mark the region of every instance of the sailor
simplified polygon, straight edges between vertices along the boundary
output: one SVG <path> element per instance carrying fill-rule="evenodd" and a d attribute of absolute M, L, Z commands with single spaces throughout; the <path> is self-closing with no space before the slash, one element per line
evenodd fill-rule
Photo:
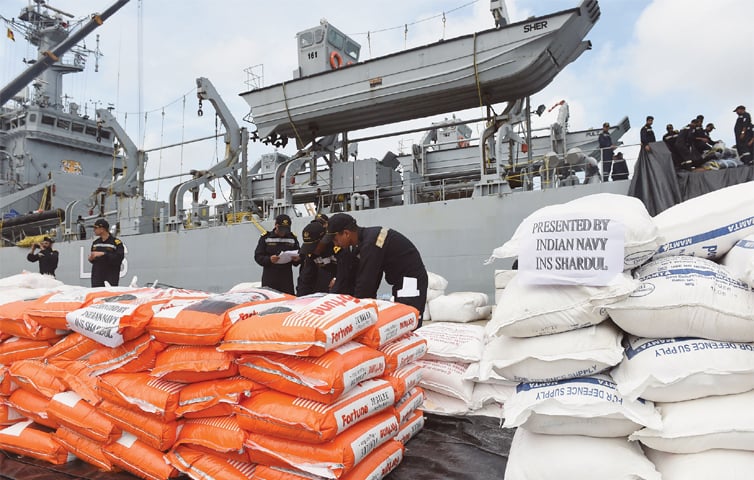
<path fill-rule="evenodd" d="M 709 150 L 711 149 L 715 142 L 711 139 L 711 133 L 715 128 L 714 124 L 708 123 L 705 127 L 700 129 L 698 128 L 695 134 L 694 143 L 694 147 L 698 154 L 702 156 Z"/>
<path fill-rule="evenodd" d="M 299 256 L 302 260 L 298 278 L 296 292 L 297 296 L 302 296 L 314 293 L 326 293 L 330 291 L 331 283 L 336 276 L 338 266 L 334 248 L 339 248 L 332 246 L 331 237 L 325 238 L 326 230 L 326 225 L 315 219 L 305 227 L 302 233 L 302 243 L 299 252 Z"/>
<path fill-rule="evenodd" d="M 680 130 L 674 142 L 675 150 L 681 158 L 680 168 L 691 171 L 696 166 L 694 161 L 695 157 L 692 147 L 693 138 L 692 135 L 697 126 L 697 119 L 694 118 L 684 127 Z"/>
<path fill-rule="evenodd" d="M 291 218 L 285 214 L 276 216 L 273 232 L 267 232 L 260 237 L 254 255 L 255 262 L 263 267 L 262 280 L 262 286 L 272 288 L 285 293 L 295 295 L 292 266 L 299 266 L 299 241 L 291 231 Z"/>
<path fill-rule="evenodd" d="M 393 301 L 415 307 L 419 312 L 419 326 L 421 326 L 423 313 L 426 303 L 428 276 L 419 251 L 410 240 L 395 230 L 380 226 L 368 227 L 359 227 L 353 217 L 344 213 L 337 213 L 328 222 L 328 235 L 333 237 L 334 245 L 345 249 L 351 247 L 358 263 L 355 270 L 353 295 L 358 298 L 376 298 L 383 274 L 387 283 L 392 286 Z"/>
<path fill-rule="evenodd" d="M 740 161 L 747 165 L 752 165 L 754 162 L 754 130 L 752 130 L 752 122 L 750 114 L 746 110 L 746 106 L 740 105 L 733 111 L 739 115 L 733 128 L 736 143 L 736 147 Z"/>
<path fill-rule="evenodd" d="M 655 134 L 652 129 L 652 126 L 654 118 L 653 116 L 647 116 L 645 125 L 641 128 L 640 133 L 640 139 L 642 147 L 646 152 L 650 152 L 651 148 L 649 144 L 656 142 Z"/>
<path fill-rule="evenodd" d="M 609 132 L 610 124 L 606 121 L 603 125 L 603 129 L 598 138 L 601 154 L 603 182 L 607 182 L 610 177 L 612 168 L 613 152 L 617 147 L 613 142 Z"/>
<path fill-rule="evenodd" d="M 121 266 L 125 255 L 125 251 L 123 243 L 109 232 L 109 224 L 105 219 L 99 218 L 94 223 L 94 236 L 97 237 L 92 244 L 90 253 L 87 260 L 92 264 L 91 281 L 91 287 L 104 287 L 106 281 L 111 286 L 118 286 Z"/>
<path fill-rule="evenodd" d="M 674 166 L 677 170 L 680 166 L 683 160 L 678 153 L 675 148 L 675 142 L 679 132 L 675 130 L 673 124 L 666 124 L 666 132 L 663 136 L 662 139 L 665 144 L 670 152 Z"/>
<path fill-rule="evenodd" d="M 623 180 L 627 180 L 629 176 L 629 171 L 625 160 L 622 152 L 617 152 L 614 156 L 613 161 L 612 178 L 614 181 Z"/>
<path fill-rule="evenodd" d="M 52 249 L 53 238 L 48 237 L 44 237 L 41 244 L 33 243 L 30 252 L 27 256 L 27 260 L 30 262 L 39 262 L 39 270 L 40 274 L 50 275 L 55 276 L 55 271 L 58 265 L 59 255 L 58 251 Z M 35 249 L 39 248 L 38 253 Z"/>

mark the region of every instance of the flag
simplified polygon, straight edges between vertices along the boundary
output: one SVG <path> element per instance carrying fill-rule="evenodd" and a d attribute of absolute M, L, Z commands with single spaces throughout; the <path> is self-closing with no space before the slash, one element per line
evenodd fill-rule
<path fill-rule="evenodd" d="M 13 41 L 15 41 L 14 35 L 13 31 L 9 28 L 7 30 L 7 38 L 8 38 Z"/>

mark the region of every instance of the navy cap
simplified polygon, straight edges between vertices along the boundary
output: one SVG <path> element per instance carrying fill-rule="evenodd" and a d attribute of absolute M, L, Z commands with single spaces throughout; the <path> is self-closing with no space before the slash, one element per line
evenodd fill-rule
<path fill-rule="evenodd" d="M 328 222 L 327 229 L 327 234 L 331 236 L 348 228 L 356 225 L 356 220 L 351 216 L 347 214 L 343 213 L 338 213 L 333 215 Z"/>
<path fill-rule="evenodd" d="M 318 213 L 315 217 L 315 221 L 321 223 L 322 225 L 326 225 L 327 224 L 329 220 L 328 216 L 322 213 Z"/>
<path fill-rule="evenodd" d="M 301 256 L 307 255 L 313 252 L 317 245 L 321 241 L 328 243 L 331 238 L 325 236 L 326 233 L 325 228 L 321 223 L 315 220 L 310 223 L 303 229 L 302 236 L 302 244 L 299 251 Z"/>
<path fill-rule="evenodd" d="M 742 109 L 746 110 L 745 109 L 746 107 L 744 105 L 740 105 L 736 107 L 733 111 L 733 112 L 737 112 L 737 110 Z"/>
<path fill-rule="evenodd" d="M 279 228 L 290 231 L 291 225 L 291 218 L 286 214 L 279 214 L 275 219 L 275 225 Z"/>
<path fill-rule="evenodd" d="M 101 218 L 99 218 L 94 222 L 93 227 L 101 227 L 107 230 L 109 230 L 109 224 L 105 219 Z"/>

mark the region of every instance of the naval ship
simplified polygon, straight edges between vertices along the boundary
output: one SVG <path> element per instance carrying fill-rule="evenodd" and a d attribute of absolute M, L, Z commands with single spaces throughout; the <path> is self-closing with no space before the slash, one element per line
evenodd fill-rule
<path fill-rule="evenodd" d="M 168 202 L 144 198 L 146 152 L 139 150 L 108 109 L 98 109 L 91 119 L 74 103 L 62 104 L 63 76 L 82 71 L 87 51 L 76 44 L 129 0 L 120 0 L 76 29 L 69 15 L 40 0 L 22 10 L 11 26 L 38 49 L 39 59 L 0 92 L 0 212 L 4 215 L 0 228 L 0 278 L 37 267 L 25 261 L 26 250 L 16 246 L 27 237 L 44 234 L 55 238 L 60 257 L 57 278 L 69 284 L 89 285 L 88 253 L 94 220 L 103 216 L 126 246 L 121 285 L 133 280 L 219 292 L 241 282 L 260 280 L 261 268 L 252 260 L 259 233 L 271 228 L 276 214 L 289 213 L 296 234 L 318 213 L 350 212 L 362 226 L 384 225 L 402 232 L 418 246 L 428 270 L 447 278 L 449 290 L 494 293 L 493 271 L 508 264 L 482 265 L 494 249 L 509 239 L 523 218 L 542 207 L 601 192 L 627 194 L 629 181 L 601 182 L 596 168 L 598 130 L 569 131 L 567 104 L 558 105 L 558 119 L 545 133 L 531 129 L 531 115 L 542 114 L 546 107 L 533 108 L 530 99 L 591 46 L 586 36 L 601 14 L 596 0 L 585 0 L 575 8 L 511 23 L 500 1 L 491 2 L 492 29 L 364 61 L 359 59 L 360 44 L 325 21 L 297 34 L 299 65 L 290 81 L 241 93 L 250 106 L 251 126 L 240 126 L 208 78 L 196 78 L 198 100 L 210 103 L 224 128 L 225 156 L 220 162 L 173 186 Z M 359 158 L 355 144 L 383 136 L 353 138 L 353 132 L 426 116 L 450 113 L 481 106 L 487 115 L 464 123 L 453 116 L 423 128 L 424 138 L 406 154 L 387 153 L 381 158 Z M 295 141 L 298 151 L 291 157 L 275 150 L 250 163 L 247 157 L 251 140 L 279 147 Z M 220 180 L 227 183 L 231 200 L 214 205 L 199 201 L 199 190 Z M 626 117 L 610 127 L 614 143 L 631 127 Z M 484 132 L 476 139 L 468 125 L 471 121 L 484 123 Z"/>

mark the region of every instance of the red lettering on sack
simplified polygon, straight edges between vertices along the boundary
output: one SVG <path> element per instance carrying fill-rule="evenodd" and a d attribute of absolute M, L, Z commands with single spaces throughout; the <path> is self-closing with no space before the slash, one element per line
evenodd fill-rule
<path fill-rule="evenodd" d="M 254 310 L 250 312 L 244 312 L 238 313 L 238 320 L 236 321 L 241 321 L 258 315 L 258 311 Z"/>
<path fill-rule="evenodd" d="M 311 313 L 317 315 L 323 315 L 328 312 L 339 306 L 344 306 L 350 302 L 358 303 L 357 299 L 349 295 L 338 295 L 333 298 L 331 298 L 323 302 L 316 307 L 310 310 Z"/>
<path fill-rule="evenodd" d="M 368 414 L 369 410 L 368 406 L 365 405 L 358 408 L 354 408 L 351 413 L 343 414 L 340 416 L 344 426 L 349 425 L 359 420 L 362 416 Z"/>
<path fill-rule="evenodd" d="M 414 319 L 412 317 L 411 319 L 405 320 L 400 321 L 399 325 L 399 329 L 406 329 L 412 327 L 415 323 Z"/>
<path fill-rule="evenodd" d="M 335 344 L 346 338 L 353 333 L 354 327 L 350 324 L 343 327 L 336 331 L 332 332 L 331 343 Z"/>
<path fill-rule="evenodd" d="M 389 473 L 393 470 L 399 465 L 401 460 L 400 457 L 396 457 L 392 459 L 388 459 L 388 460 L 384 465 L 381 472 L 383 476 L 387 475 Z"/>
<path fill-rule="evenodd" d="M 397 423 L 391 423 L 391 424 L 387 426 L 380 429 L 380 439 L 382 439 L 386 437 L 392 437 L 398 431 L 398 427 Z"/>

